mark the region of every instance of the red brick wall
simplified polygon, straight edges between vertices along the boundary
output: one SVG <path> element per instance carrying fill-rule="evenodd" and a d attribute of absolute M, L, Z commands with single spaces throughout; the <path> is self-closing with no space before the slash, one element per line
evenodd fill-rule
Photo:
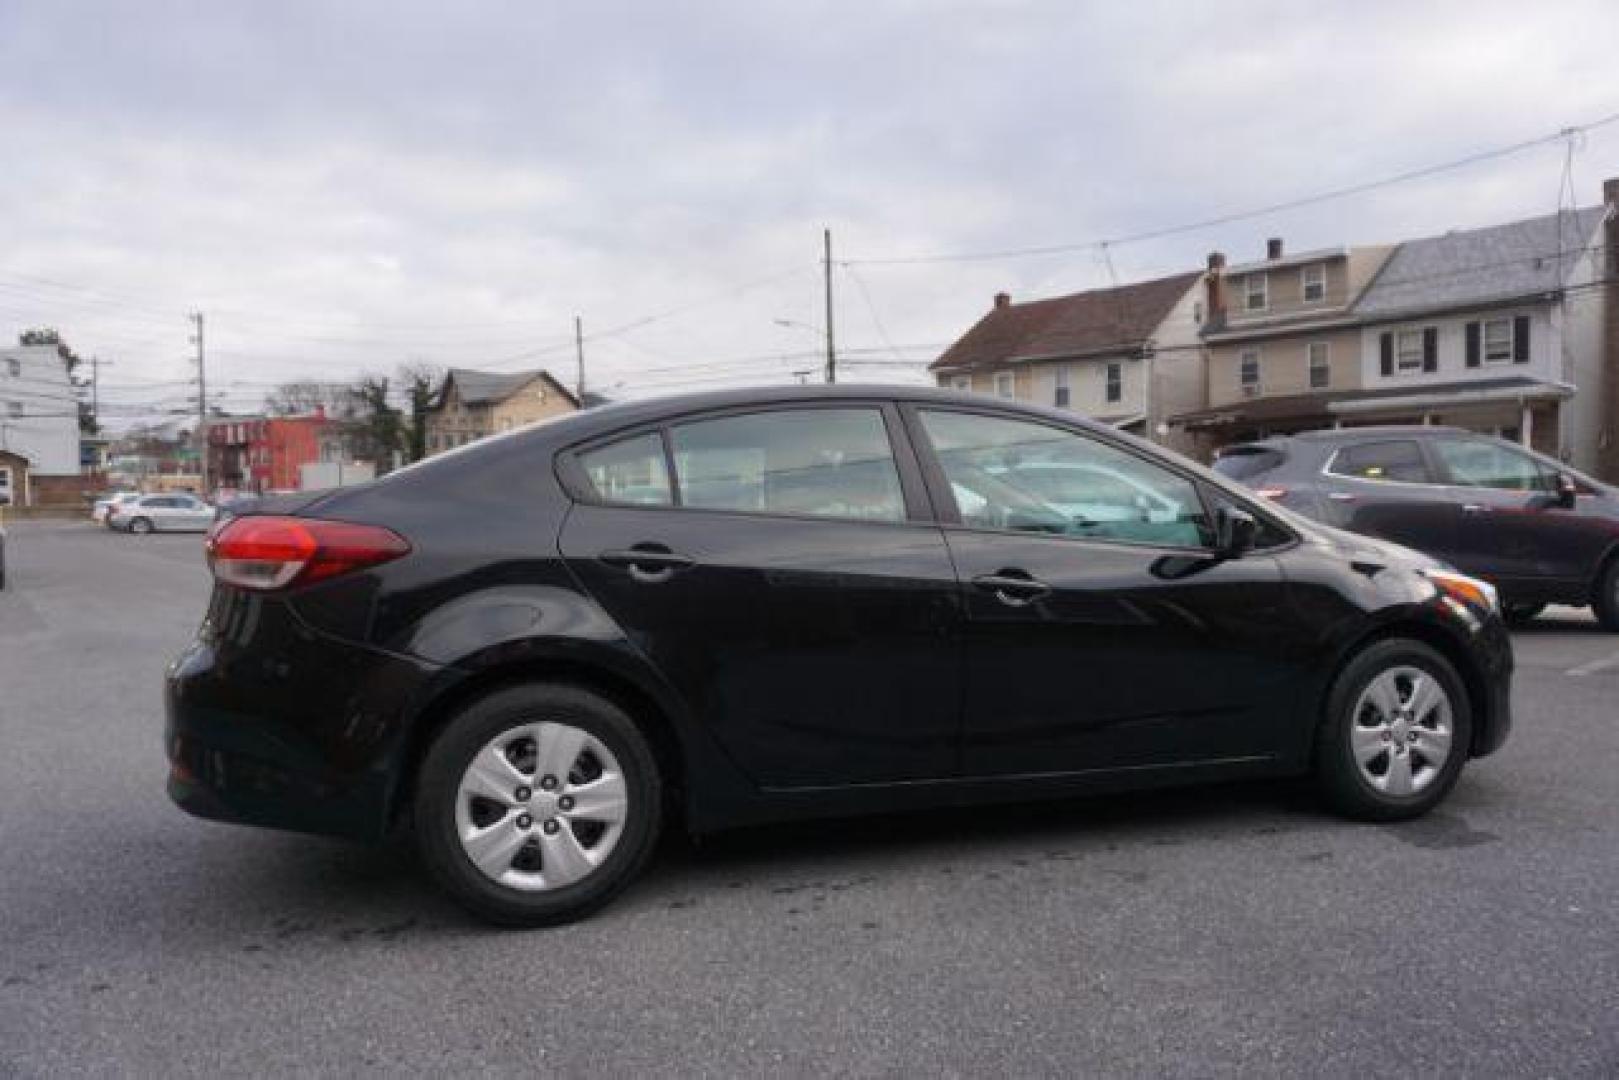
<path fill-rule="evenodd" d="M 84 478 L 78 475 L 64 476 L 43 476 L 34 473 L 29 479 L 33 506 L 80 507 L 87 506 L 86 495 L 90 491 Z"/>
<path fill-rule="evenodd" d="M 326 422 L 323 417 L 274 418 L 268 422 L 268 438 L 271 459 L 268 482 L 268 488 L 280 490 L 297 490 L 300 486 L 300 469 L 303 464 L 319 461 L 320 456 L 319 439 Z"/>

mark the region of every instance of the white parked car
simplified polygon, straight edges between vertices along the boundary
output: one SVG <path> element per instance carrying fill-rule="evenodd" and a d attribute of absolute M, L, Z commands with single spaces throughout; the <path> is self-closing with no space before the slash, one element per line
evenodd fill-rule
<path fill-rule="evenodd" d="M 142 493 L 136 491 L 115 492 L 96 500 L 93 505 L 91 513 L 92 520 L 98 523 L 107 524 L 113 507 L 140 498 Z"/>
<path fill-rule="evenodd" d="M 141 534 L 157 531 L 207 531 L 215 521 L 216 511 L 214 507 L 193 496 L 181 492 L 140 496 L 112 507 L 107 522 L 110 528 Z"/>

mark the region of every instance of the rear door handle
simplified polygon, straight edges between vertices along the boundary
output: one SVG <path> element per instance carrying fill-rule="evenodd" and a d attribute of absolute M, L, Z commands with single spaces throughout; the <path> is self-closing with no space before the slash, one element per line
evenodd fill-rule
<path fill-rule="evenodd" d="M 1490 507 L 1486 504 L 1466 503 L 1461 508 L 1464 513 L 1473 514 L 1486 513 L 1490 511 Z"/>
<path fill-rule="evenodd" d="M 1334 492 L 1328 492 L 1327 496 L 1329 500 L 1339 502 L 1353 502 L 1357 497 L 1351 493 L 1332 491 Z"/>
<path fill-rule="evenodd" d="M 673 552 L 662 545 L 640 544 L 626 550 L 611 550 L 600 553 L 598 559 L 606 565 L 628 569 L 632 577 L 646 583 L 656 583 L 668 580 L 677 571 L 691 567 L 695 562 L 690 557 Z"/>
<path fill-rule="evenodd" d="M 1009 607 L 1023 607 L 1051 592 L 1051 587 L 1023 571 L 1004 569 L 995 573 L 978 576 L 973 579 L 973 584 L 980 589 L 994 593 L 999 601 Z"/>

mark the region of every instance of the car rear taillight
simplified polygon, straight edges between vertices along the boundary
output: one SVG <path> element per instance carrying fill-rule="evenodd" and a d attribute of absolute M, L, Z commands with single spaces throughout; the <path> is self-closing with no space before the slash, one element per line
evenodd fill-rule
<path fill-rule="evenodd" d="M 1269 485 L 1260 487 L 1256 489 L 1256 494 L 1264 498 L 1272 500 L 1280 500 L 1286 497 L 1288 493 L 1288 489 L 1280 486 Z"/>
<path fill-rule="evenodd" d="M 255 591 L 268 591 L 308 584 L 385 563 L 409 553 L 410 545 L 393 531 L 377 526 L 284 516 L 250 516 L 231 519 L 211 533 L 206 544 L 207 557 L 217 581 Z"/>

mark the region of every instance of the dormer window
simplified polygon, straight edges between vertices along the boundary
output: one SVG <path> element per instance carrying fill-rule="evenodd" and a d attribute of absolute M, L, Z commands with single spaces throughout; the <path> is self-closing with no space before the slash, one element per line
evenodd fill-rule
<path fill-rule="evenodd" d="M 1246 311 L 1262 311 L 1268 307 L 1268 275 L 1264 273 L 1253 273 L 1246 276 L 1245 282 L 1246 290 Z"/>
<path fill-rule="evenodd" d="M 1317 264 L 1306 265 L 1301 271 L 1302 279 L 1302 298 L 1305 303 L 1312 303 L 1324 301 L 1326 294 L 1326 269 L 1325 264 Z"/>

